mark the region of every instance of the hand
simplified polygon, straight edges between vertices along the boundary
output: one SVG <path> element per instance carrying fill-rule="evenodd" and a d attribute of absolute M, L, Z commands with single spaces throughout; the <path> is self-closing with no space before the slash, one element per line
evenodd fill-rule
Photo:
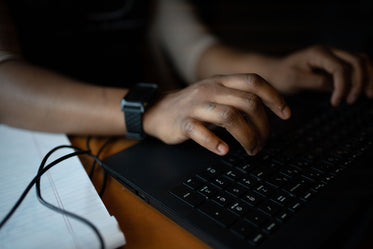
<path fill-rule="evenodd" d="M 283 119 L 288 119 L 290 116 L 290 109 L 280 94 L 262 78 L 254 74 L 240 74 L 236 75 L 216 76 L 196 83 L 182 90 L 167 95 L 150 108 L 144 115 L 144 129 L 147 134 L 154 136 L 169 144 L 175 144 L 191 139 L 213 152 L 220 155 L 226 154 L 229 150 L 228 145 L 206 127 L 207 123 L 223 127 L 244 147 L 248 154 L 253 155 L 259 152 L 263 146 L 269 135 L 269 124 L 263 104 L 271 110 L 278 116 Z"/>
<path fill-rule="evenodd" d="M 272 63 L 268 64 L 268 72 L 265 78 L 269 80 L 278 90 L 285 92 L 293 92 L 302 89 L 327 90 L 332 91 L 331 102 L 333 106 L 339 105 L 343 98 L 346 98 L 347 103 L 351 104 L 355 102 L 360 95 L 364 93 L 371 98 L 373 97 L 373 65 L 369 58 L 365 55 L 361 55 L 353 54 L 349 52 L 333 48 L 322 46 L 315 46 L 299 51 L 281 59 L 273 59 Z"/>

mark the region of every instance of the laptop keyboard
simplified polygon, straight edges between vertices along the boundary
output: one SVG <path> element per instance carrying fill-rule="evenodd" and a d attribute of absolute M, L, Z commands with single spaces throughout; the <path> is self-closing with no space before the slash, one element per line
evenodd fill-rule
<path fill-rule="evenodd" d="M 194 208 L 237 236 L 248 241 L 248 243 L 254 246 L 259 244 L 274 232 L 309 201 L 322 190 L 365 152 L 372 145 L 373 137 L 373 111 L 370 105 L 362 103 L 359 104 L 330 109 L 325 113 L 312 119 L 305 124 L 282 135 L 275 135 L 271 137 L 266 148 L 256 156 L 248 156 L 240 146 L 232 147 L 228 156 L 222 157 L 222 161 L 209 166 L 186 179 L 170 191 L 175 196 L 181 201 Z"/>

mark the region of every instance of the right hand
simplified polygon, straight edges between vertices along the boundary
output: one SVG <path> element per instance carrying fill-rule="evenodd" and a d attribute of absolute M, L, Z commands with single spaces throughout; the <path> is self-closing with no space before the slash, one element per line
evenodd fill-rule
<path fill-rule="evenodd" d="M 344 98 L 348 104 L 352 104 L 357 101 L 358 97 L 365 93 L 367 97 L 373 98 L 373 64 L 368 56 L 360 54 L 354 54 L 350 52 L 338 49 L 332 47 L 316 45 L 289 55 L 283 58 L 273 58 L 267 62 L 263 69 L 268 69 L 268 73 L 263 73 L 272 85 L 283 92 L 293 92 L 303 89 L 326 90 L 332 92 L 331 99 L 332 106 L 338 106 Z M 317 72 L 316 68 L 323 73 Z"/>
<path fill-rule="evenodd" d="M 254 155 L 259 152 L 262 148 L 269 135 L 269 125 L 263 103 L 278 116 L 283 119 L 288 119 L 291 114 L 290 109 L 285 102 L 282 96 L 262 78 L 255 74 L 238 74 L 234 75 L 216 76 L 196 83 L 182 90 L 166 95 L 149 109 L 144 116 L 144 131 L 150 135 L 156 137 L 169 144 L 176 144 L 191 139 L 202 146 L 219 155 L 225 155 L 229 149 L 228 145 L 206 127 L 206 123 L 212 124 L 223 127 L 240 143 L 249 155 Z"/>

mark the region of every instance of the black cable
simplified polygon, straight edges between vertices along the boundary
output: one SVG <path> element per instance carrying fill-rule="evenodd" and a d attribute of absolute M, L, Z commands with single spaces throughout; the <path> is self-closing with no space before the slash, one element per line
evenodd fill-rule
<path fill-rule="evenodd" d="M 108 175 L 107 171 L 103 168 L 103 181 L 99 194 L 100 197 L 102 197 L 105 191 L 106 186 L 108 177 Z M 100 158 L 99 157 L 105 148 L 113 141 L 113 137 L 109 137 L 105 142 L 99 149 L 96 155 L 97 158 Z M 89 175 L 90 178 L 92 179 L 93 176 L 96 163 L 96 161 L 95 160 L 92 164 Z M 88 138 L 89 139 L 92 137 L 88 137 L 87 142 L 87 149 L 90 150 Z"/>
<path fill-rule="evenodd" d="M 37 192 L 39 201 L 44 205 L 53 210 L 60 213 L 64 214 L 80 221 L 84 223 L 88 226 L 94 231 L 98 238 L 100 243 L 100 247 L 103 249 L 104 247 L 104 242 L 102 237 L 98 229 L 89 221 L 84 218 L 72 213 L 65 210 L 59 208 L 45 201 L 42 197 L 40 191 L 40 180 L 41 176 L 45 173 L 51 168 L 61 162 L 69 158 L 76 156 L 85 154 L 90 156 L 101 165 L 102 165 L 101 161 L 96 157 L 90 153 L 90 151 L 81 150 L 81 149 L 73 146 L 63 145 L 55 148 L 48 152 L 46 156 L 44 157 L 40 166 L 37 174 L 28 185 L 20 197 L 12 208 L 0 223 L 0 230 L 14 213 L 20 205 L 27 195 L 30 190 L 35 183 L 37 186 Z M 61 148 L 71 148 L 79 151 L 77 151 L 61 157 L 55 160 L 44 167 L 47 160 L 52 153 Z"/>
<path fill-rule="evenodd" d="M 113 138 L 111 137 L 109 138 L 105 141 L 105 142 L 99 149 L 96 155 L 97 158 L 99 158 L 99 157 L 105 148 L 112 142 Z M 95 167 L 96 165 L 96 161 L 93 161 L 89 174 L 90 179 L 92 179 L 94 172 Z M 87 142 L 87 149 L 89 149 L 90 151 L 89 143 Z M 90 136 L 87 140 L 88 141 L 89 138 L 90 140 Z"/>
<path fill-rule="evenodd" d="M 28 185 L 22 194 L 13 207 L 1 222 L 0 225 L 0 230 L 2 227 L 12 215 L 19 206 L 24 199 L 28 193 L 29 191 L 36 182 L 37 179 L 42 175 L 50 168 L 54 166 L 56 164 L 52 164 L 53 162 L 50 164 L 34 177 L 30 183 Z M 73 155 L 70 155 L 70 154 L 60 158 L 59 159 L 64 159 L 59 161 L 57 163 L 64 160 L 66 156 L 68 156 L 67 158 L 78 155 L 83 154 L 82 150 L 77 152 L 73 153 Z M 54 162 L 58 160 L 57 158 Z"/>
<path fill-rule="evenodd" d="M 91 151 L 90 144 L 90 142 L 92 138 L 92 136 L 88 136 L 86 142 L 86 147 L 87 151 Z"/>
<path fill-rule="evenodd" d="M 44 200 L 41 194 L 40 185 L 40 183 L 41 177 L 37 179 L 36 184 L 36 189 L 37 195 L 39 202 L 50 209 L 65 215 L 69 216 L 78 220 L 84 223 L 93 229 L 96 234 L 98 237 L 100 242 L 101 248 L 104 248 L 104 245 L 102 237 L 99 231 L 98 230 L 91 222 L 84 218 L 75 214 L 60 208 Z M 63 145 L 61 146 L 55 147 L 55 148 L 48 152 L 48 154 L 44 157 L 42 162 L 39 168 L 38 173 L 40 173 L 43 169 L 46 162 L 52 153 L 53 153 L 59 149 L 66 148 L 72 148 L 80 151 L 91 156 L 95 159 L 95 163 L 98 158 L 91 154 L 90 151 L 85 151 L 73 146 L 67 145 Z"/>
<path fill-rule="evenodd" d="M 102 167 L 103 171 L 103 183 L 101 189 L 99 193 L 99 196 L 102 197 L 104 193 L 106 186 L 108 177 L 108 173 L 107 170 L 106 170 L 103 168 Z"/>

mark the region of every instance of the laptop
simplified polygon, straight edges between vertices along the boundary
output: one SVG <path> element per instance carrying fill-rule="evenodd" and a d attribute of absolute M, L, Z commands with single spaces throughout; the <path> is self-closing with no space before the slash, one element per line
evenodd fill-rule
<path fill-rule="evenodd" d="M 373 222 L 373 104 L 371 100 L 363 99 L 351 106 L 343 105 L 333 109 L 329 103 L 329 95 L 304 94 L 287 97 L 287 101 L 292 110 L 292 118 L 287 121 L 280 120 L 269 112 L 272 134 L 265 148 L 257 156 L 250 156 L 223 130 L 215 130 L 230 144 L 230 152 L 221 158 L 191 141 L 176 145 L 167 145 L 153 138 L 149 138 L 104 160 L 104 167 L 112 176 L 151 205 L 213 248 L 258 248 L 262 249 L 277 248 L 372 248 Z"/>

